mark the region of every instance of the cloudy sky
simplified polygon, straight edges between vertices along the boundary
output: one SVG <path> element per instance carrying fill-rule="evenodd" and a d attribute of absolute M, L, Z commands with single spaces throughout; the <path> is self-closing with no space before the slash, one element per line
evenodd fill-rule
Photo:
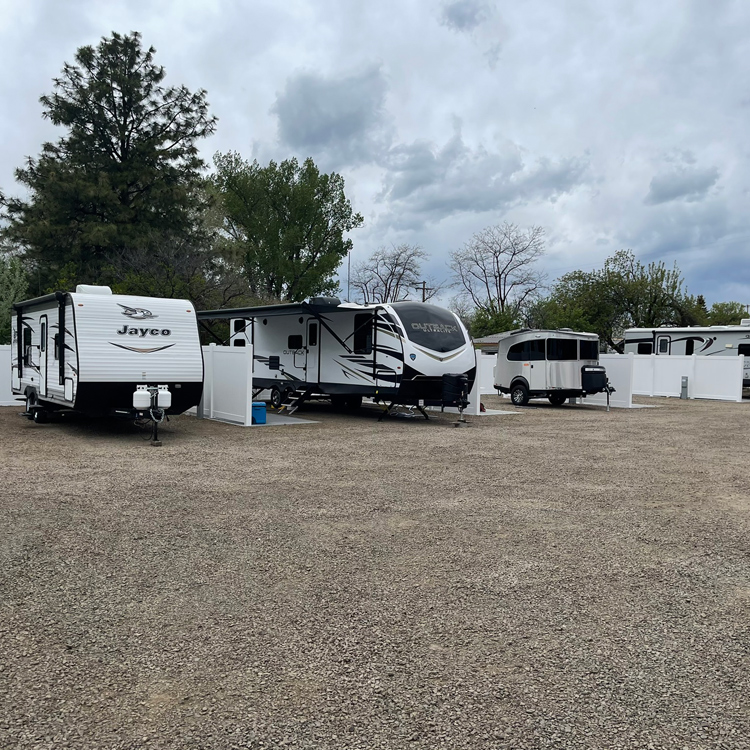
<path fill-rule="evenodd" d="M 15 193 L 13 170 L 57 133 L 41 116 L 39 96 L 52 90 L 52 80 L 80 45 L 93 44 L 112 31 L 141 31 L 145 46 L 153 45 L 171 83 L 206 89 L 212 112 L 220 118 L 216 134 L 201 147 L 207 162 L 216 151 L 235 150 L 258 161 L 311 156 L 324 171 L 336 170 L 345 177 L 348 195 L 367 223 L 353 234 L 355 262 L 380 246 L 406 242 L 422 246 L 431 255 L 428 271 L 439 279 L 448 276 L 447 255 L 484 227 L 504 221 L 545 227 L 548 242 L 544 268 L 551 279 L 576 268 L 594 269 L 619 248 L 631 248 L 639 258 L 679 264 L 691 293 L 703 293 L 709 302 L 731 299 L 750 304 L 750 78 L 750 5 L 744 0 L 524 0 L 382 0 L 373 3 L 347 0 L 0 0 L 0 39 L 5 65 L 0 81 L 0 190 Z"/>

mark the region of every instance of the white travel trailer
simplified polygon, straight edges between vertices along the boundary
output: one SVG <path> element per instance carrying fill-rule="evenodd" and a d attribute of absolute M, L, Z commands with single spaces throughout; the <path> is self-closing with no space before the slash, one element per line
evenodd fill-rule
<path fill-rule="evenodd" d="M 51 411 L 72 410 L 93 414 L 134 413 L 136 402 L 143 410 L 143 392 L 134 400 L 134 392 L 144 390 L 144 386 L 159 387 L 159 404 L 169 413 L 178 414 L 199 403 L 203 385 L 203 362 L 194 307 L 189 301 L 113 294 L 110 288 L 80 285 L 74 293 L 59 292 L 13 304 L 12 324 L 11 383 L 13 393 L 25 398 L 28 417 L 43 422 Z"/>
<path fill-rule="evenodd" d="M 567 399 L 607 391 L 608 387 L 605 368 L 599 365 L 599 340 L 597 334 L 571 331 L 567 329 L 549 330 L 522 329 L 508 332 L 498 342 L 497 363 L 494 372 L 494 387 L 503 393 L 510 394 L 512 402 L 519 406 L 526 405 L 530 398 L 548 398 L 553 405 L 560 406 Z"/>
<path fill-rule="evenodd" d="M 361 305 L 341 302 L 338 298 L 318 297 L 307 302 L 230 310 L 198 311 L 198 319 L 230 319 L 230 346 L 253 345 L 253 386 L 259 389 L 269 389 L 274 406 L 294 402 L 295 408 L 303 399 L 326 395 L 336 405 L 356 408 L 365 396 L 384 402 L 421 407 L 428 405 L 453 405 L 462 399 L 452 391 L 456 388 L 468 395 L 476 374 L 476 355 L 467 331 L 454 313 L 430 304 L 415 302 Z M 466 376 L 457 380 L 450 375 Z"/>
<path fill-rule="evenodd" d="M 672 328 L 665 327 L 652 329 L 642 328 L 626 329 L 624 336 L 624 353 L 665 355 L 728 356 L 745 355 L 743 379 L 743 387 L 750 387 L 750 319 L 743 319 L 740 325 Z"/>

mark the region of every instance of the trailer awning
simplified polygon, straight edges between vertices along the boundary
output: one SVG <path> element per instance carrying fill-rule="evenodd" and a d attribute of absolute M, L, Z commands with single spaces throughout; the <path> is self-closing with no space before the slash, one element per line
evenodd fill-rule
<path fill-rule="evenodd" d="M 240 308 L 200 311 L 196 313 L 198 320 L 269 317 L 285 315 L 301 315 L 305 314 L 316 316 L 337 310 L 341 303 L 337 298 L 314 298 L 306 302 L 282 304 Z"/>

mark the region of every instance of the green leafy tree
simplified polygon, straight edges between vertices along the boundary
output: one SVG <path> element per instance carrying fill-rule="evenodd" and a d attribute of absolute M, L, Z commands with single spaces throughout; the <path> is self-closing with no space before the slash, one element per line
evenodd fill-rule
<path fill-rule="evenodd" d="M 712 304 L 708 314 L 708 321 L 710 325 L 738 325 L 743 318 L 749 317 L 746 306 L 738 302 L 720 302 Z"/>
<path fill-rule="evenodd" d="M 590 272 L 576 271 L 564 275 L 554 284 L 550 296 L 530 308 L 527 315 L 527 322 L 535 327 L 543 320 L 544 326 L 552 328 L 565 327 L 597 333 L 603 341 L 616 350 L 622 351 L 621 338 L 626 327 L 694 326 L 702 321 L 699 300 L 687 294 L 678 268 L 667 269 L 663 262 L 655 262 L 645 265 L 636 259 L 632 251 L 622 250 L 606 260 L 603 269 Z"/>
<path fill-rule="evenodd" d="M 520 326 L 520 320 L 515 310 L 508 307 L 505 311 L 500 311 L 492 313 L 488 313 L 485 309 L 476 309 L 474 313 L 469 320 L 469 332 L 474 339 L 479 338 L 496 333 L 515 329 Z"/>
<path fill-rule="evenodd" d="M 8 252 L 0 251 L 0 344 L 7 344 L 11 342 L 11 305 L 26 298 L 28 289 L 28 279 L 21 260 Z"/>
<path fill-rule="evenodd" d="M 215 118 L 210 116 L 204 90 L 192 93 L 183 86 L 164 86 L 165 70 L 154 63 L 154 47 L 143 50 L 139 32 L 124 36 L 116 33 L 94 46 L 79 47 L 73 65 L 66 63 L 52 93 L 41 97 L 45 118 L 68 132 L 55 143 L 44 143 L 38 159 L 29 158 L 25 167 L 16 170 L 16 179 L 29 191 L 29 199 L 3 199 L 8 225 L 4 234 L 37 265 L 48 287 L 63 277 L 67 283 L 109 281 L 112 258 L 147 247 L 157 237 L 189 234 L 201 206 L 196 186 L 203 163 L 198 156 L 196 143 L 215 130 Z"/>
<path fill-rule="evenodd" d="M 235 256 L 241 260 L 252 294 L 259 299 L 297 301 L 316 295 L 335 293 L 338 287 L 335 277 L 336 270 L 352 248 L 352 241 L 344 235 L 364 222 L 362 216 L 354 211 L 344 192 L 344 179 L 336 173 L 323 174 L 309 157 L 301 164 L 294 158 L 263 167 L 256 161 L 246 162 L 236 153 L 216 154 L 214 184 L 223 204 L 226 238 Z"/>

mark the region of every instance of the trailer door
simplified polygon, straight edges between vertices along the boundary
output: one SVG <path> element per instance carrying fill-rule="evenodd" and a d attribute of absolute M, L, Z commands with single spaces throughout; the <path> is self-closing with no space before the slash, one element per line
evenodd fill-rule
<path fill-rule="evenodd" d="M 671 354 L 671 340 L 670 336 L 666 335 L 658 335 L 657 340 L 656 353 L 662 355 L 667 355 Z"/>
<path fill-rule="evenodd" d="M 307 341 L 306 352 L 307 356 L 306 363 L 306 382 L 310 384 L 317 384 L 319 380 L 319 338 L 320 328 L 318 320 L 314 319 L 309 319 L 307 323 Z"/>
<path fill-rule="evenodd" d="M 48 319 L 47 315 L 41 315 L 40 320 L 39 367 L 40 377 L 39 390 L 39 394 L 42 398 L 47 396 L 47 348 L 48 326 Z"/>

